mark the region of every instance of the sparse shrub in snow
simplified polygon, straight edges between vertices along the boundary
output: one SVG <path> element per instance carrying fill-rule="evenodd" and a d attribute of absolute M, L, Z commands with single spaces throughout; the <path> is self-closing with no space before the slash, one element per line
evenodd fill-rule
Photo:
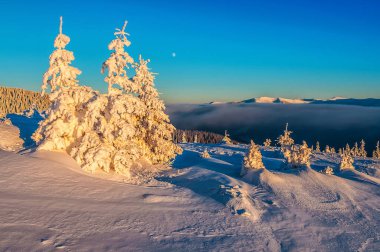
<path fill-rule="evenodd" d="M 324 173 L 328 175 L 333 175 L 334 173 L 333 167 L 332 169 L 330 166 L 328 166 L 323 170 L 323 174 Z"/>
<path fill-rule="evenodd" d="M 288 128 L 288 124 L 287 122 L 283 135 L 280 135 L 277 140 L 277 142 L 282 148 L 287 147 L 289 147 L 293 145 L 294 144 L 294 140 L 292 139 L 290 135 L 291 135 L 292 131 L 289 131 Z"/>
<path fill-rule="evenodd" d="M 142 175 L 146 179 L 163 167 L 154 167 L 149 164 L 167 164 L 182 150 L 172 142 L 172 135 L 175 129 L 170 123 L 168 116 L 164 112 L 164 104 L 159 98 L 153 83 L 154 79 L 147 66 L 147 62 L 140 58 L 140 62 L 135 64 L 136 74 L 133 79 L 127 77 L 126 69 L 132 66 L 133 61 L 128 54 L 124 51 L 124 47 L 130 44 L 125 35 L 125 24 L 123 28 L 115 33 L 116 38 L 109 44 L 109 49 L 113 51 L 110 57 L 103 65 L 103 71 L 109 70 L 105 80 L 108 84 L 109 94 L 100 94 L 88 87 L 78 86 L 75 79 L 62 83 L 72 83 L 71 86 L 61 84 L 62 78 L 69 75 L 63 74 L 61 79 L 47 82 L 53 88 L 50 97 L 53 102 L 45 119 L 34 134 L 33 139 L 37 142 L 39 149 L 52 150 L 63 150 L 70 154 L 80 165 L 83 169 L 89 172 L 94 172 L 100 169 L 106 172 L 113 171 L 131 180 Z M 72 71 L 67 66 L 64 71 Z M 116 84 L 120 88 L 113 88 Z M 141 164 L 147 164 L 143 168 Z"/>
<path fill-rule="evenodd" d="M 210 158 L 211 157 L 206 148 L 201 154 L 201 157 L 204 158 Z"/>
<path fill-rule="evenodd" d="M 293 145 L 289 148 L 285 148 L 283 152 L 285 158 L 287 163 L 288 167 L 292 168 L 309 167 L 310 167 L 310 163 L 311 149 L 304 140 L 302 145 Z"/>
<path fill-rule="evenodd" d="M 353 162 L 354 164 L 354 160 L 351 154 L 351 149 L 350 151 L 349 146 L 347 146 L 346 149 L 343 150 L 342 153 L 341 157 L 340 170 L 353 169 L 354 169 Z"/>
<path fill-rule="evenodd" d="M 317 140 L 316 145 L 315 151 L 317 152 L 321 152 L 320 147 L 319 140 L 318 142 Z"/>
<path fill-rule="evenodd" d="M 255 144 L 253 140 L 251 140 L 249 151 L 245 157 L 244 158 L 241 174 L 243 176 L 246 174 L 247 170 L 252 169 L 260 169 L 265 168 L 265 167 L 262 161 L 262 155 L 260 151 L 259 146 Z"/>
<path fill-rule="evenodd" d="M 380 144 L 378 140 L 376 147 L 376 148 L 373 152 L 373 158 L 380 159 Z"/>
<path fill-rule="evenodd" d="M 224 136 L 222 140 L 222 143 L 226 144 L 231 145 L 233 144 L 231 139 L 230 138 L 229 134 L 228 133 L 226 129 L 225 132 Z"/>
<path fill-rule="evenodd" d="M 272 143 L 271 139 L 266 139 L 264 143 L 265 148 L 266 147 L 270 147 L 271 145 L 271 141 Z"/>

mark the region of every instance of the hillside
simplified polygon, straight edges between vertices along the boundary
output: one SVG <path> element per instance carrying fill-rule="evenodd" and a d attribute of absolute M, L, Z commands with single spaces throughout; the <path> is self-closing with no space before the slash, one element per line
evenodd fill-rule
<path fill-rule="evenodd" d="M 41 92 L 35 92 L 19 88 L 4 87 L 0 87 L 0 118 L 8 114 L 16 114 L 21 113 L 25 110 L 28 110 L 34 107 L 40 112 L 47 109 L 50 103 L 49 99 L 47 95 L 41 96 Z"/>
<path fill-rule="evenodd" d="M 71 251 L 116 250 L 171 251 L 239 250 L 282 251 L 304 251 L 312 248 L 317 251 L 378 251 L 380 234 L 379 199 L 380 162 L 369 159 L 360 159 L 355 162 L 357 172 L 337 172 L 332 177 L 318 172 L 327 165 L 337 168 L 337 157 L 324 154 L 315 154 L 312 159 L 312 169 L 300 170 L 284 170 L 280 168 L 283 161 L 276 150 L 262 150 L 267 170 L 243 178 L 239 176 L 243 154 L 248 150 L 246 145 L 228 146 L 224 145 L 183 144 L 184 153 L 176 158 L 172 170 L 146 185 L 138 186 L 103 179 L 83 173 L 75 162 L 64 153 L 42 152 L 21 155 L 0 151 L 0 214 L 2 234 L 0 238 L 0 247 L 13 251 L 50 251 L 56 249 Z M 206 147 L 212 157 L 204 160 L 199 155 Z"/>

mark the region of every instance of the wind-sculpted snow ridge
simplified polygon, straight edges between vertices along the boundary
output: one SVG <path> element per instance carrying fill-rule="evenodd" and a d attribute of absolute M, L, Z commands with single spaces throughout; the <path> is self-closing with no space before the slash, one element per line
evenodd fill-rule
<path fill-rule="evenodd" d="M 116 181 L 104 180 L 102 175 L 96 173 L 92 176 L 79 170 L 77 162 L 64 153 L 40 151 L 30 154 L 19 155 L 0 151 L 0 228 L 2 232 L 0 239 L 0 247 L 18 251 L 52 250 L 58 248 L 70 251 L 116 250 L 171 251 L 239 250 L 244 251 L 378 251 L 380 246 L 379 192 L 380 178 L 380 161 L 368 158 L 355 158 L 355 170 L 340 171 L 340 155 L 320 152 L 311 154 L 310 167 L 289 168 L 279 147 L 259 147 L 265 169 L 249 169 L 243 178 L 240 173 L 244 158 L 250 147 L 246 145 L 203 144 L 188 143 L 181 145 L 184 150 L 183 154 L 175 159 L 172 170 L 167 171 L 149 183 L 137 186 L 118 182 L 120 177 L 115 177 Z M 322 173 L 327 166 L 334 170 L 333 176 Z M 202 158 L 201 154 L 207 150 L 211 158 Z"/>

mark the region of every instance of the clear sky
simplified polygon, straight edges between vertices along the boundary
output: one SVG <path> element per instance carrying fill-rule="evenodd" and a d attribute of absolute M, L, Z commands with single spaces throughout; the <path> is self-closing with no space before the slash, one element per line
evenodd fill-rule
<path fill-rule="evenodd" d="M 156 84 L 166 102 L 199 102 L 240 100 L 260 96 L 279 96 L 293 98 L 324 98 L 339 96 L 363 98 L 372 97 L 380 98 L 380 0 L 292 0 L 210 1 L 202 0 L 181 1 L 113 0 L 71 1 L 32 1 L 0 0 L 0 85 L 20 87 L 39 91 L 43 73 L 48 68 L 48 58 L 53 49 L 53 41 L 58 32 L 59 16 L 64 18 L 63 32 L 72 38 L 68 48 L 74 52 L 76 59 L 73 64 L 83 72 L 79 79 L 82 85 L 89 85 L 102 91 L 107 89 L 100 72 L 101 64 L 110 55 L 107 46 L 113 36 L 114 28 L 122 26 L 125 19 L 129 21 L 127 28 L 132 44 L 127 50 L 136 60 L 139 54 L 151 59 L 151 69 L 158 74 Z"/>

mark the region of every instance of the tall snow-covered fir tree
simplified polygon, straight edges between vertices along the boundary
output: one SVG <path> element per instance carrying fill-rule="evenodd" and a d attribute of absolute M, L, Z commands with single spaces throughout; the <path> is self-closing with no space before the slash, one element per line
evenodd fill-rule
<path fill-rule="evenodd" d="M 60 19 L 59 33 L 54 42 L 54 47 L 56 48 L 50 56 L 50 60 L 49 61 L 50 65 L 48 69 L 43 76 L 42 96 L 50 86 L 51 92 L 53 92 L 58 89 L 68 88 L 79 85 L 78 84 L 77 76 L 82 73 L 80 70 L 70 65 L 75 58 L 73 52 L 66 50 L 65 47 L 70 43 L 70 38 L 66 35 L 62 33 L 63 20 L 61 16 Z"/>
<path fill-rule="evenodd" d="M 193 143 L 198 143 L 198 135 L 196 134 L 195 133 Z"/>
<path fill-rule="evenodd" d="M 255 144 L 253 140 L 251 140 L 251 145 L 250 143 L 249 151 L 245 157 L 244 158 L 241 174 L 243 176 L 246 174 L 249 169 L 261 169 L 265 168 L 265 167 L 262 161 L 262 155 L 260 151 L 259 146 Z"/>
<path fill-rule="evenodd" d="M 42 88 L 43 92 L 49 91 L 49 86 L 51 92 L 49 97 L 52 102 L 50 107 L 47 111 L 47 115 L 45 120 L 41 121 L 37 130 L 33 134 L 32 139 L 38 144 L 38 149 L 49 150 L 56 150 L 67 151 L 67 148 L 73 144 L 85 128 L 78 127 L 80 123 L 77 115 L 83 113 L 83 104 L 90 100 L 98 94 L 90 88 L 79 86 L 76 78 L 81 72 L 77 68 L 70 66 L 71 62 L 75 59 L 72 52 L 65 49 L 70 40 L 70 38 L 62 33 L 62 16 L 60 19 L 59 33 L 54 42 L 55 51 L 50 55 L 49 68 L 43 76 L 43 81 Z"/>
<path fill-rule="evenodd" d="M 367 153 L 365 149 L 365 141 L 362 139 L 360 143 L 361 143 L 360 146 L 359 153 L 358 153 L 360 157 L 367 157 Z"/>
<path fill-rule="evenodd" d="M 182 143 L 187 143 L 187 139 L 185 131 L 184 131 L 182 135 L 181 142 Z"/>
<path fill-rule="evenodd" d="M 147 157 L 153 164 L 166 163 L 174 158 L 177 153 L 181 153 L 182 151 L 178 146 L 173 143 L 172 136 L 174 134 L 175 128 L 170 122 L 169 116 L 165 112 L 165 106 L 163 102 L 159 97 L 159 94 L 154 85 L 154 76 L 150 71 L 147 64 L 148 64 L 149 60 L 143 60 L 140 54 L 139 63 L 134 64 L 136 74 L 133 78 L 133 82 L 139 86 L 141 90 L 139 96 L 138 96 L 145 106 L 145 112 L 140 121 L 144 130 L 144 139 L 149 151 Z"/>
<path fill-rule="evenodd" d="M 315 151 L 317 152 L 321 152 L 320 148 L 320 144 L 318 140 L 316 143 L 316 146 Z"/>

